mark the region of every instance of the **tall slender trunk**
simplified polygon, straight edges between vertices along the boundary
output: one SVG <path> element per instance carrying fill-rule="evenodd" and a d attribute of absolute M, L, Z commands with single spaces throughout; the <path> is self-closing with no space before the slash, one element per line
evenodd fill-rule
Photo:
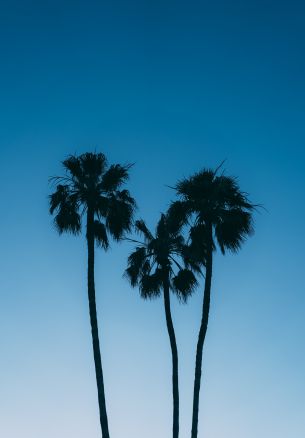
<path fill-rule="evenodd" d="M 178 438 L 179 434 L 179 398 L 178 375 L 178 354 L 175 333 L 171 315 L 170 302 L 170 297 L 169 282 L 168 273 L 167 271 L 165 279 L 163 283 L 164 295 L 164 301 L 166 320 L 167 328 L 170 341 L 172 357 L 172 382 L 173 404 L 173 438 Z"/>
<path fill-rule="evenodd" d="M 212 235 L 212 224 L 207 224 L 208 239 L 207 246 L 206 274 L 205 281 L 202 315 L 201 323 L 198 337 L 196 355 L 195 375 L 194 382 L 193 405 L 193 410 L 192 425 L 191 438 L 197 438 L 198 432 L 199 397 L 201 380 L 202 358 L 202 354 L 204 342 L 207 330 L 209 316 L 210 300 L 211 287 L 212 271 L 212 254 L 213 250 Z"/>
<path fill-rule="evenodd" d="M 96 306 L 94 275 L 94 212 L 89 206 L 87 214 L 87 234 L 88 256 L 88 291 L 89 307 L 91 328 L 94 359 L 97 385 L 100 417 L 100 421 L 102 432 L 102 438 L 109 438 L 108 422 L 106 408 L 103 374 L 99 342 L 98 328 Z"/>

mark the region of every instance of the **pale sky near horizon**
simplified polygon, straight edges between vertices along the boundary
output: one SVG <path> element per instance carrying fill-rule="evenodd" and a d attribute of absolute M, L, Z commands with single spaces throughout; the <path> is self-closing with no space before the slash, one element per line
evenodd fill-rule
<path fill-rule="evenodd" d="M 237 255 L 215 256 L 209 329 L 204 349 L 199 431 L 198 438 L 301 438 L 305 436 L 305 261 L 304 200 L 305 178 L 305 8 L 301 1 L 187 1 L 151 0 L 72 1 L 2 0 L 0 18 L 1 81 L 0 102 L 1 261 L 0 292 L 0 438 L 100 438 L 100 432 L 86 290 L 86 252 L 84 237 L 58 236 L 48 213 L 49 176 L 62 173 L 60 162 L 69 154 L 93 150 L 105 152 L 110 163 L 134 163 L 128 187 L 137 200 L 138 213 L 152 228 L 174 195 L 169 186 L 203 167 L 216 167 L 224 158 L 227 173 L 238 176 L 242 190 L 248 192 L 252 201 L 263 204 L 266 209 L 255 215 L 256 232 Z M 96 265 L 97 305 L 111 438 L 168 438 L 171 434 L 171 361 L 162 300 L 144 302 L 136 290 L 132 290 L 122 276 L 131 245 L 116 243 L 108 253 L 98 251 Z M 181 438 L 190 438 L 194 361 L 202 298 L 202 285 L 186 306 L 171 300 L 180 356 Z"/>

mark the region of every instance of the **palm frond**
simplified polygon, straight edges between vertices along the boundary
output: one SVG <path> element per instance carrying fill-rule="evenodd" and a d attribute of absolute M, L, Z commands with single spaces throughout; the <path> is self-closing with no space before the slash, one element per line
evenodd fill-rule
<path fill-rule="evenodd" d="M 205 169 L 201 171 L 188 178 L 183 179 L 179 181 L 176 185 L 176 190 L 177 194 L 181 196 L 185 200 L 197 200 L 210 193 L 214 177 L 214 171 L 210 169 Z"/>
<path fill-rule="evenodd" d="M 185 266 L 193 271 L 202 274 L 201 268 L 206 265 L 207 249 L 207 241 L 208 237 L 206 227 L 204 223 L 203 223 L 193 225 L 190 229 L 188 243 L 183 245 L 181 249 L 181 255 L 183 259 Z M 215 249 L 213 243 L 213 250 Z"/>
<path fill-rule="evenodd" d="M 107 250 L 109 247 L 109 242 L 105 225 L 101 222 L 97 220 L 95 220 L 94 223 L 94 236 L 97 243 L 100 246 L 105 250 Z"/>
<path fill-rule="evenodd" d="M 208 235 L 207 227 L 206 227 L 205 223 L 197 223 L 190 228 L 189 233 L 189 239 L 190 243 L 193 247 L 196 246 L 203 248 L 201 247 L 206 247 L 207 243 Z"/>
<path fill-rule="evenodd" d="M 191 296 L 198 284 L 197 280 L 195 276 L 191 270 L 187 269 L 180 269 L 177 274 L 177 275 L 172 278 L 172 288 L 174 292 L 178 297 L 178 298 L 184 302 Z"/>
<path fill-rule="evenodd" d="M 136 247 L 136 249 L 129 255 L 128 260 L 128 266 L 126 270 L 124 275 L 127 277 L 131 284 L 131 286 L 135 287 L 138 283 L 141 275 L 143 272 L 147 273 L 147 264 L 145 267 L 146 257 L 146 251 L 145 247 L 140 246 L 142 247 Z"/>
<path fill-rule="evenodd" d="M 135 221 L 135 229 L 138 233 L 142 234 L 147 241 L 151 241 L 153 239 L 153 235 L 152 234 L 149 230 L 144 221 L 145 220 L 140 219 L 140 220 Z"/>
<path fill-rule="evenodd" d="M 101 217 L 106 218 L 109 208 L 109 198 L 106 196 L 100 194 L 96 197 L 95 202 L 95 210 L 98 216 Z"/>
<path fill-rule="evenodd" d="M 202 269 L 206 264 L 206 250 L 205 246 L 199 243 L 192 243 L 192 242 L 188 245 L 184 245 L 181 249 L 181 256 L 186 267 L 194 272 L 201 274 L 202 273 Z"/>
<path fill-rule="evenodd" d="M 58 184 L 55 192 L 49 196 L 50 206 L 50 214 L 53 214 L 56 209 L 59 208 L 60 205 L 65 202 L 70 195 L 69 187 L 68 185 L 64 185 Z"/>
<path fill-rule="evenodd" d="M 224 254 L 227 249 L 233 252 L 235 252 L 239 250 L 242 244 L 246 239 L 249 236 L 254 233 L 252 218 L 252 216 L 250 212 L 234 208 L 236 209 L 223 210 L 215 227 L 215 234 L 216 238 L 222 253 Z"/>
<path fill-rule="evenodd" d="M 166 220 L 169 230 L 173 233 L 179 233 L 184 225 L 186 224 L 190 214 L 189 203 L 180 201 L 174 201 L 176 202 L 172 202 L 166 214 Z"/>
<path fill-rule="evenodd" d="M 131 196 L 129 191 L 125 189 L 124 190 L 118 191 L 115 192 L 116 196 L 118 200 L 125 203 L 129 205 L 133 208 L 133 211 L 135 211 L 137 207 L 135 199 Z"/>
<path fill-rule="evenodd" d="M 83 174 L 80 159 L 77 157 L 73 155 L 69 155 L 67 159 L 65 159 L 62 163 L 65 169 L 75 178 L 79 180 L 81 180 L 83 176 Z"/>
<path fill-rule="evenodd" d="M 54 219 L 55 225 L 60 235 L 64 232 L 68 232 L 74 234 L 79 234 L 81 230 L 81 223 L 80 216 L 74 206 L 70 204 L 62 204 L 57 213 Z"/>
<path fill-rule="evenodd" d="M 78 234 L 81 229 L 81 221 L 79 213 L 79 209 L 77 197 L 72 193 L 71 195 L 70 189 L 68 185 L 63 185 L 59 184 L 57 187 L 55 192 L 49 196 L 50 206 L 50 213 L 53 214 L 57 212 L 54 219 L 55 226 L 60 234 L 64 232 L 69 232 L 73 234 Z"/>
<path fill-rule="evenodd" d="M 169 231 L 167 227 L 166 216 L 163 212 L 161 215 L 161 217 L 157 224 L 156 229 L 156 239 L 163 240 L 169 233 Z"/>
<path fill-rule="evenodd" d="M 133 216 L 134 211 L 135 207 L 133 202 L 122 200 L 120 192 L 118 192 L 108 197 L 108 203 L 106 217 L 106 225 L 107 229 L 115 240 L 120 240 L 123 236 L 125 232 L 129 232 L 131 228 Z"/>
<path fill-rule="evenodd" d="M 162 278 L 162 272 L 160 269 L 156 269 L 154 273 L 152 274 L 146 274 L 142 275 L 139 285 L 140 289 L 141 296 L 145 299 L 151 299 L 156 298 L 161 295 L 160 294 L 163 285 Z"/>
<path fill-rule="evenodd" d="M 100 188 L 102 191 L 109 192 L 115 191 L 119 189 L 121 185 L 127 181 L 129 177 L 129 173 L 128 173 L 131 166 L 132 165 L 121 166 L 123 165 L 117 164 L 115 165 L 111 165 L 107 171 L 105 172 L 103 176 L 100 184 Z"/>
<path fill-rule="evenodd" d="M 82 170 L 83 175 L 86 177 L 96 181 L 100 178 L 104 171 L 107 165 L 107 161 L 106 156 L 102 153 L 94 153 L 88 152 L 83 154 L 78 157 Z"/>
<path fill-rule="evenodd" d="M 171 241 L 170 248 L 171 246 L 171 251 L 176 253 L 180 253 L 181 249 L 185 244 L 185 240 L 183 236 L 184 235 L 178 234 L 173 234 L 175 235 L 171 235 Z"/>
<path fill-rule="evenodd" d="M 251 210 L 254 208 L 247 198 L 247 195 L 243 192 L 240 191 L 236 177 L 225 176 L 227 175 L 222 175 L 215 178 L 215 187 L 216 197 L 219 204 L 224 206 L 226 205 L 230 208 L 245 208 Z"/>

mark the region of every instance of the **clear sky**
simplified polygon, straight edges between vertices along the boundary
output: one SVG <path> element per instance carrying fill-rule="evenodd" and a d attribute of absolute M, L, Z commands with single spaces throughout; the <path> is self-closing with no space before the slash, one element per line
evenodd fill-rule
<path fill-rule="evenodd" d="M 165 210 L 174 193 L 166 186 L 206 166 L 216 166 L 225 158 L 227 173 L 237 175 L 242 189 L 249 193 L 252 201 L 262 203 L 267 209 L 256 215 L 256 233 L 238 255 L 215 258 L 210 324 L 204 351 L 199 438 L 300 438 L 305 436 L 305 252 L 304 201 L 305 177 L 305 8 L 301 1 L 158 1 L 2 0 L 0 18 L 0 105 L 1 263 L 0 290 L 0 438 L 99 438 L 100 432 L 86 290 L 86 257 L 84 237 L 57 236 L 48 213 L 48 176 L 61 173 L 60 161 L 70 154 L 93 150 L 106 152 L 110 162 L 134 162 L 129 187 L 139 204 L 138 214 L 153 227 L 161 211 Z M 96 270 L 98 312 L 111 438 L 169 438 L 171 422 L 171 362 L 162 301 L 144 302 L 122 277 L 130 245 L 121 243 L 106 254 L 98 251 Z M 181 438 L 189 438 L 196 338 L 199 326 L 203 285 L 186 306 L 172 302 L 180 356 Z"/>

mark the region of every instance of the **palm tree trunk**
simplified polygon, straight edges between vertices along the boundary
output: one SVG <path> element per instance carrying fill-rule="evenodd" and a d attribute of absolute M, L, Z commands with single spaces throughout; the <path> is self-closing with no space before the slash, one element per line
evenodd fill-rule
<path fill-rule="evenodd" d="M 191 438 L 197 438 L 198 432 L 199 397 L 201 380 L 202 358 L 203 347 L 208 325 L 210 302 L 211 285 L 212 273 L 212 254 L 213 250 L 212 233 L 212 225 L 208 223 L 207 227 L 208 235 L 208 242 L 206 266 L 206 272 L 204 292 L 202 315 L 201 323 L 198 337 L 196 355 L 195 375 L 194 382 L 193 405 L 193 410 L 192 425 Z"/>
<path fill-rule="evenodd" d="M 89 307 L 92 338 L 93 349 L 98 395 L 100 417 L 100 421 L 102 432 L 102 438 L 109 438 L 108 422 L 106 408 L 103 374 L 100 351 L 98 329 L 95 294 L 94 271 L 94 212 L 88 207 L 87 218 L 87 234 L 88 256 L 88 291 Z"/>
<path fill-rule="evenodd" d="M 169 284 L 168 273 L 163 285 L 164 291 L 164 301 L 166 320 L 167 328 L 170 341 L 172 357 L 172 381 L 173 403 L 173 438 L 178 438 L 179 434 L 179 398 L 178 375 L 178 354 L 175 333 L 171 316 L 170 301 Z"/>

